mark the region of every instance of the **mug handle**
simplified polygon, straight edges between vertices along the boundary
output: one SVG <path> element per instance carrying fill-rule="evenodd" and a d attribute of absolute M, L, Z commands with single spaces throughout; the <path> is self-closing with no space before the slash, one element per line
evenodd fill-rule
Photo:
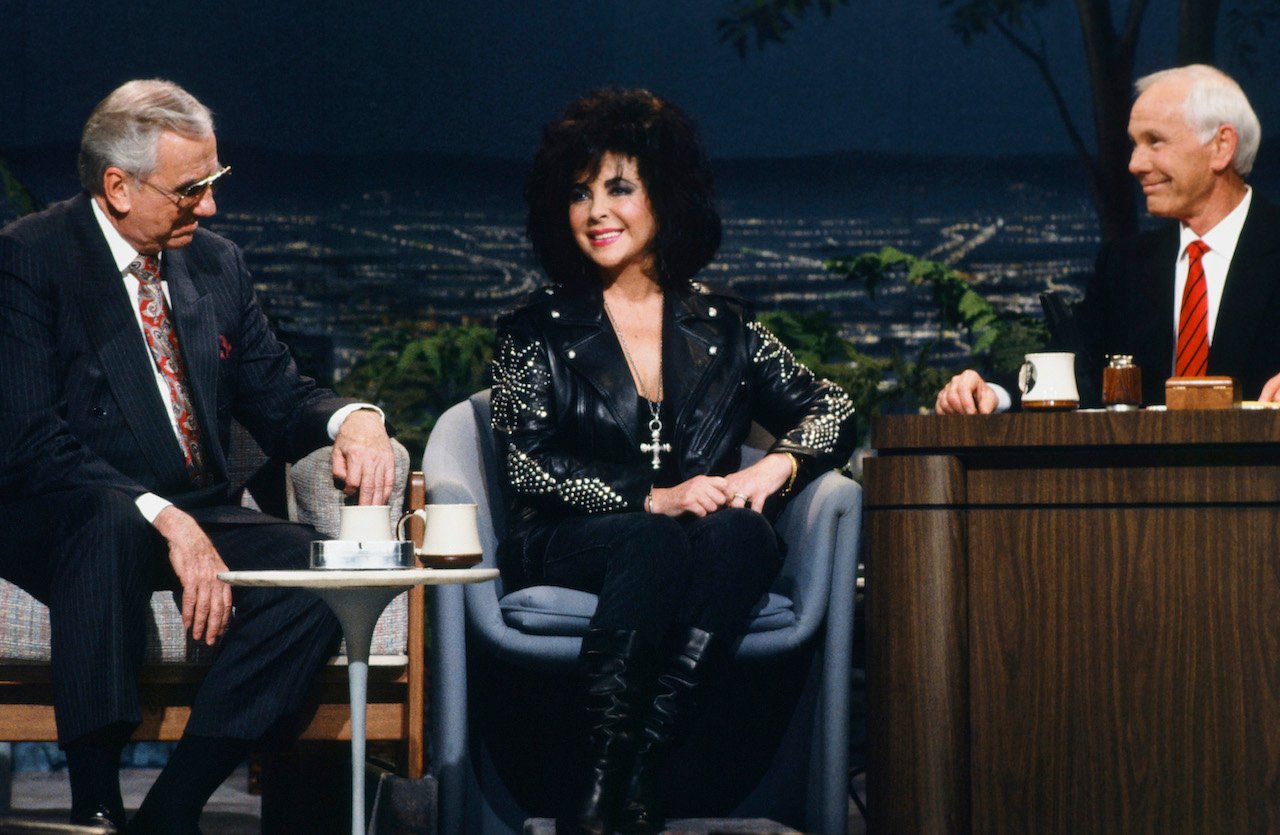
<path fill-rule="evenodd" d="M 1023 395 L 1027 394 L 1034 388 L 1036 380 L 1036 369 L 1034 363 L 1029 360 L 1025 360 L 1019 370 L 1018 383 L 1019 389 Z"/>
<path fill-rule="evenodd" d="M 411 518 L 415 517 L 422 518 L 425 527 L 426 521 L 426 514 L 424 509 L 418 507 L 418 509 L 407 511 L 401 516 L 396 525 L 397 540 L 407 540 L 405 526 Z M 420 546 L 415 543 L 415 550 Z"/>

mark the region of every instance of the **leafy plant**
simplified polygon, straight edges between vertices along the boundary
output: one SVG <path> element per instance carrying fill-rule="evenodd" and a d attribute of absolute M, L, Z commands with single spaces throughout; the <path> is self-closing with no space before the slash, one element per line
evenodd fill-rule
<path fill-rule="evenodd" d="M 409 450 L 414 461 L 419 460 L 427 438 L 438 417 L 444 410 L 489 384 L 489 364 L 492 359 L 495 334 L 492 328 L 466 323 L 461 325 L 441 327 L 422 337 L 400 329 L 377 334 L 365 355 L 335 387 L 338 393 L 373 403 L 383 408 L 397 432 L 397 437 Z"/>
<path fill-rule="evenodd" d="M 717 20 L 716 27 L 720 34 L 720 42 L 731 44 L 742 58 L 746 58 L 748 41 L 754 33 L 756 49 L 762 49 L 769 43 L 782 44 L 785 34 L 795 27 L 791 19 L 801 20 L 811 8 L 815 6 L 828 18 L 837 5 L 848 5 L 849 0 L 734 0 L 727 15 Z"/>
<path fill-rule="evenodd" d="M 42 210 L 43 205 L 33 192 L 14 175 L 8 163 L 0 156 L 0 179 L 3 183 L 7 201 L 17 218 Z"/>
<path fill-rule="evenodd" d="M 943 327 L 961 329 L 966 335 L 970 367 L 975 367 L 986 376 L 1008 376 L 1017 371 L 1024 354 L 1044 347 L 1048 342 L 1048 331 L 1043 321 L 1027 315 L 998 311 L 974 288 L 964 274 L 947 265 L 910 255 L 892 247 L 885 247 L 878 251 L 827 261 L 827 269 L 864 284 L 871 299 L 885 281 L 904 281 L 912 285 L 929 287 Z M 879 398 L 869 404 L 877 411 L 892 406 L 895 411 L 926 409 L 932 406 L 936 393 L 958 369 L 935 364 L 931 359 L 944 336 L 941 328 L 937 336 L 922 347 L 914 358 L 906 358 L 895 352 L 888 364 L 886 382 L 881 385 Z"/>

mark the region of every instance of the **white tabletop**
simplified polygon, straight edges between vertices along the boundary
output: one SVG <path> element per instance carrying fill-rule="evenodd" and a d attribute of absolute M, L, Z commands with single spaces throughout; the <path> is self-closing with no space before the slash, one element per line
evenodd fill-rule
<path fill-rule="evenodd" d="M 280 586 L 312 588 L 385 587 L 456 584 L 480 582 L 498 578 L 498 569 L 489 568 L 443 569 L 405 568 L 401 569 L 312 569 L 290 570 L 248 570 L 219 572 L 218 578 L 231 585 L 257 587 Z"/>

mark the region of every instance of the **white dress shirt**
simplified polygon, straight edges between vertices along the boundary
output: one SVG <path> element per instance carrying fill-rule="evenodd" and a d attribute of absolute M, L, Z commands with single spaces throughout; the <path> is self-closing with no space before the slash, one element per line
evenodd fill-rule
<path fill-rule="evenodd" d="M 1180 242 L 1175 271 L 1173 328 L 1175 336 L 1175 348 L 1169 361 L 1172 370 L 1176 355 L 1176 338 L 1181 306 L 1181 301 L 1189 270 L 1189 258 L 1186 247 L 1195 240 L 1201 240 L 1210 248 L 1202 255 L 1201 262 L 1205 273 L 1208 308 L 1206 323 L 1209 345 L 1213 342 L 1216 320 L 1229 268 L 1251 203 L 1252 189 L 1247 187 L 1245 195 L 1238 205 L 1214 227 L 1202 236 L 1198 235 L 1185 224 L 1180 224 Z"/>
<path fill-rule="evenodd" d="M 139 301 L 140 281 L 126 269 L 140 255 L 110 222 L 97 200 L 94 196 L 90 201 L 97 222 L 105 238 L 115 263 L 120 273 L 130 300 L 140 339 L 146 342 Z M 151 493 L 143 493 L 134 501 L 148 522 L 153 522 L 160 512 L 173 503 L 159 496 Z M 152 362 L 152 369 L 155 382 L 163 402 L 176 438 L 181 438 L 168 385 L 158 367 Z M 331 440 L 335 439 L 343 421 L 351 412 L 361 409 L 372 409 L 385 418 L 381 409 L 371 404 L 357 403 L 343 406 L 332 415 L 327 424 L 327 431 Z M 167 302 L 170 300 L 168 284 L 161 269 L 161 286 Z M 160 253 L 156 259 L 162 263 L 164 253 Z M 148 345 L 147 356 L 152 355 Z"/>

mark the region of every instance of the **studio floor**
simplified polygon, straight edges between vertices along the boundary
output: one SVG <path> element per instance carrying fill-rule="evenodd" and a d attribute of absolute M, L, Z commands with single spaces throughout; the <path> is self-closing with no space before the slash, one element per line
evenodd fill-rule
<path fill-rule="evenodd" d="M 200 824 L 204 835 L 258 835 L 261 831 L 261 798 L 248 792 L 248 767 L 240 767 L 215 793 L 206 808 Z M 65 822 L 70 804 L 70 791 L 65 770 L 48 772 L 19 772 L 14 775 L 10 812 L 0 814 L 43 821 Z M 152 768 L 126 768 L 121 771 L 122 790 L 127 808 L 132 812 L 136 809 L 160 770 Z M 865 824 L 854 804 L 850 802 L 849 835 L 865 835 Z M 866 791 L 863 777 L 855 779 L 855 790 Z M 5 829 L 0 826 L 0 835 L 4 835 Z"/>

